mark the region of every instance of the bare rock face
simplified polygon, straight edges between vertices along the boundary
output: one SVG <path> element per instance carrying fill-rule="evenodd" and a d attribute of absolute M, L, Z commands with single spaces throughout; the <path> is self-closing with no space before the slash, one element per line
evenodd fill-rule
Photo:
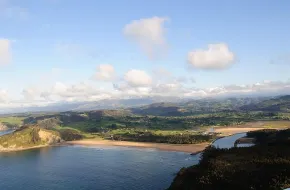
<path fill-rule="evenodd" d="M 1 123 L 0 124 L 0 131 L 4 131 L 9 129 L 7 126 Z"/>
<path fill-rule="evenodd" d="M 62 142 L 62 139 L 58 136 L 50 132 L 44 130 L 40 130 L 38 133 L 41 140 L 42 141 L 49 145 L 57 144 L 58 143 Z"/>

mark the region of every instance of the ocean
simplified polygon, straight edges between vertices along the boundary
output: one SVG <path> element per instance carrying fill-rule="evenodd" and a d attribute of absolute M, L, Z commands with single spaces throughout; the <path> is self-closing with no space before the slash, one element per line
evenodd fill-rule
<path fill-rule="evenodd" d="M 16 152 L 0 153 L 0 190 L 163 190 L 168 188 L 179 170 L 183 167 L 187 167 L 198 163 L 200 158 L 200 154 L 193 156 L 187 153 L 163 151 L 153 149 L 118 147 L 108 147 L 96 146 L 92 147 L 78 146 L 58 146 L 54 147 L 47 147 Z M 214 142 L 213 145 L 220 148 L 228 148 L 232 147 L 236 139 L 245 136 L 245 132 L 220 139 Z"/>
<path fill-rule="evenodd" d="M 59 147 L 49 147 L 18 152 L 0 153 L 0 189 L 3 190 L 159 190 L 163 190 L 169 187 L 177 172 L 182 168 L 198 163 L 199 156 L 192 156 L 186 153 L 162 151 L 151 149 L 143 149 L 120 147 L 93 147 L 71 146 L 61 146 Z"/>

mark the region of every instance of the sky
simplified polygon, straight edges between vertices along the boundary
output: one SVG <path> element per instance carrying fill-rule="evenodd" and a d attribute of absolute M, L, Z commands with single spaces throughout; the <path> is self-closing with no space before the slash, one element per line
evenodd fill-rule
<path fill-rule="evenodd" d="M 254 0 L 233 1 L 229 0 L 206 0 L 202 1 L 192 0 L 167 1 L 139 0 L 84 0 L 0 0 L 0 108 L 37 105 L 43 105 L 63 101 L 93 101 L 111 98 L 122 98 L 156 96 L 171 96 L 191 98 L 244 95 L 251 94 L 285 94 L 290 93 L 290 1 Z"/>

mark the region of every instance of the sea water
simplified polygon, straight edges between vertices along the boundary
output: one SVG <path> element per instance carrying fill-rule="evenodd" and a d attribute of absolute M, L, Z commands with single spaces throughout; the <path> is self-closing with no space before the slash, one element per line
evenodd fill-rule
<path fill-rule="evenodd" d="M 78 146 L 60 146 L 58 147 L 49 147 L 16 152 L 4 153 L 0 153 L 0 190 L 159 190 L 163 190 L 169 187 L 180 168 L 197 164 L 200 158 L 200 154 L 192 156 L 187 153 L 162 151 L 154 149 L 144 149 L 120 147 L 106 147 L 96 146 L 92 147 Z M 214 142 L 214 146 L 221 148 L 228 148 L 233 147 L 235 140 L 246 135 L 245 134 L 238 134 L 220 139 Z"/>
<path fill-rule="evenodd" d="M 143 149 L 119 147 L 93 147 L 71 146 L 62 146 L 60 147 L 51 147 L 29 150 L 18 152 L 0 153 L 0 189 L 3 190 L 94 190 L 154 190 L 165 189 L 169 187 L 177 172 L 182 168 L 198 163 L 199 156 L 192 156 L 187 153 L 160 151 L 152 149 Z"/>

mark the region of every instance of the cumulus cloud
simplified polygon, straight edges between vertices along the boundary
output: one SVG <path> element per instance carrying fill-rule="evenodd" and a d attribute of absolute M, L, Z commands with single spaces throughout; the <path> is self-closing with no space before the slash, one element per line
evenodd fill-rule
<path fill-rule="evenodd" d="M 183 87 L 180 83 L 176 82 L 174 84 L 174 82 L 172 83 L 165 83 L 157 84 L 152 87 L 152 93 L 156 94 L 157 95 L 163 95 L 165 96 L 170 95 L 168 96 L 176 95 L 178 96 L 183 95 Z"/>
<path fill-rule="evenodd" d="M 190 65 L 197 69 L 211 70 L 215 70 L 224 69 L 228 67 L 233 64 L 235 60 L 235 56 L 233 52 L 231 52 L 227 44 L 223 43 L 218 43 L 220 44 L 209 44 L 207 49 L 202 49 L 194 50 L 188 53 L 188 55 L 187 60 Z"/>
<path fill-rule="evenodd" d="M 151 17 L 153 18 L 148 18 L 137 20 L 135 20 L 125 26 L 123 30 L 124 35 L 139 45 L 142 50 L 145 51 L 146 55 L 150 58 L 154 58 L 159 55 L 157 54 L 163 53 L 167 46 L 167 43 L 165 37 L 166 30 L 164 25 L 166 21 L 170 20 L 169 19 L 164 17 Z"/>
<path fill-rule="evenodd" d="M 4 103 L 8 101 L 9 99 L 8 92 L 6 90 L 0 89 L 0 103 Z"/>
<path fill-rule="evenodd" d="M 57 82 L 51 89 L 50 91 L 45 91 L 40 95 L 44 98 L 47 99 L 55 99 L 69 101 L 83 101 L 96 100 L 104 98 L 110 98 L 111 94 L 101 89 L 99 89 L 91 85 L 84 82 L 81 82 L 77 84 L 70 85 L 66 85 L 60 82 Z"/>
<path fill-rule="evenodd" d="M 270 96 L 275 95 L 290 94 L 290 81 L 264 81 L 251 84 L 218 86 L 209 88 L 197 88 L 189 87 L 177 81 L 165 83 L 152 83 L 148 86 L 131 86 L 124 80 L 118 84 L 114 84 L 115 91 L 107 91 L 93 86 L 87 83 L 83 82 L 71 85 L 63 84 L 65 83 L 58 82 L 50 88 L 43 90 L 35 88 L 25 88 L 22 92 L 25 98 L 24 100 L 14 100 L 10 99 L 6 90 L 0 90 L 0 108 L 37 106 L 43 106 L 59 102 L 68 101 L 72 102 L 87 101 L 94 101 L 113 98 L 140 98 L 149 96 L 166 98 L 168 97 L 191 98 L 220 97 L 225 97 L 243 95 L 247 96 L 254 95 L 265 95 Z"/>
<path fill-rule="evenodd" d="M 22 94 L 26 100 L 34 100 L 38 95 L 39 97 L 39 93 L 37 89 L 35 88 L 25 88 L 24 90 L 23 88 Z"/>
<path fill-rule="evenodd" d="M 146 73 L 145 71 L 132 69 L 133 70 L 130 70 L 125 74 L 124 79 L 128 84 L 129 85 L 133 87 L 144 87 L 148 86 L 152 84 L 152 80 L 151 76 Z"/>
<path fill-rule="evenodd" d="M 114 80 L 115 76 L 115 70 L 113 66 L 109 64 L 102 64 L 97 67 L 97 71 L 94 77 L 95 79 L 103 81 L 110 81 Z"/>
<path fill-rule="evenodd" d="M 10 63 L 11 59 L 11 44 L 10 40 L 6 39 L 0 39 L 0 66 L 2 65 L 6 65 Z"/>

